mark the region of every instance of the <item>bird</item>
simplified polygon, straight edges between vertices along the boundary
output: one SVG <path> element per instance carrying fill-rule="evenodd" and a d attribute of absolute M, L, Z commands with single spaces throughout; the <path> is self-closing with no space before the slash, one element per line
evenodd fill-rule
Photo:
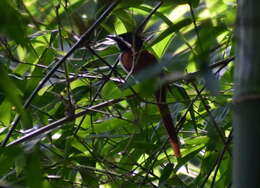
<path fill-rule="evenodd" d="M 107 35 L 106 39 L 107 38 L 113 40 L 117 45 L 121 52 L 120 61 L 126 71 L 133 76 L 157 64 L 158 62 L 156 57 L 152 53 L 147 50 L 143 48 L 144 40 L 142 36 L 133 32 L 128 32 L 118 35 Z M 177 132 L 172 119 L 168 105 L 166 102 L 167 84 L 163 84 L 160 88 L 155 91 L 154 96 L 155 94 L 156 103 L 158 107 L 162 120 L 168 134 L 169 138 L 169 142 L 173 150 L 176 157 L 179 158 L 181 157 L 180 146 L 178 137 Z M 162 73 L 159 75 L 161 76 L 164 74 Z"/>

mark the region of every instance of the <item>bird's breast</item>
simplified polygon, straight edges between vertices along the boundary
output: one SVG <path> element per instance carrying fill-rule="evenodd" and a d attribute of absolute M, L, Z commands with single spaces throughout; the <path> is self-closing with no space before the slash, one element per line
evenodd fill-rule
<path fill-rule="evenodd" d="M 133 74 L 137 73 L 141 71 L 150 66 L 154 65 L 157 61 L 154 55 L 149 52 L 146 50 L 142 50 L 142 51 L 135 53 L 134 53 L 131 51 L 124 51 L 121 55 L 120 59 L 123 66 L 126 70 L 127 71 L 132 73 Z"/>

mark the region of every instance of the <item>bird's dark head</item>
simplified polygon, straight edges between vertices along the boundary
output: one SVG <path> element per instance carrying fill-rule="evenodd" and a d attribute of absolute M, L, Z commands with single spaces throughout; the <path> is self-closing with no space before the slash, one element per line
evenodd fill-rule
<path fill-rule="evenodd" d="M 137 51 L 141 49 L 143 45 L 143 39 L 139 36 L 138 35 L 131 32 L 126 33 L 122 34 L 121 34 L 117 36 L 115 35 L 108 35 L 107 38 L 114 40 L 117 44 L 121 51 L 124 51 L 133 50 Z"/>

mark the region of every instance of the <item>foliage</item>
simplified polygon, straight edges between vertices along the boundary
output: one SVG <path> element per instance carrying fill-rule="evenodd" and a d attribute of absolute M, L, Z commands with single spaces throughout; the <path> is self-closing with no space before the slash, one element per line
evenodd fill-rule
<path fill-rule="evenodd" d="M 162 5 L 149 19 L 143 33 L 147 39 L 145 47 L 154 53 L 161 63 L 147 72 L 141 73 L 139 83 L 131 81 L 131 77 L 126 81 L 127 75 L 117 63 L 119 52 L 115 45 L 107 45 L 106 35 L 115 33 L 119 34 L 136 29 L 159 2 L 148 0 L 122 1 L 99 23 L 95 22 L 114 1 L 110 0 L 45 0 L 26 0 L 16 1 L 0 0 L 1 23 L 0 28 L 0 123 L 0 140 L 3 146 L 0 150 L 0 183 L 2 187 L 8 185 L 26 187 L 97 187 L 171 187 L 231 187 L 231 143 L 232 125 L 231 116 L 232 80 L 234 53 L 233 27 L 236 8 L 235 0 L 180 0 L 176 1 L 164 0 Z M 176 159 L 167 140 L 167 136 L 151 93 L 160 83 L 152 79 L 163 69 L 167 73 L 163 80 L 169 82 L 168 100 L 174 122 L 178 128 L 181 145 L 182 158 Z M 88 29 L 94 27 L 77 46 L 72 47 Z"/>

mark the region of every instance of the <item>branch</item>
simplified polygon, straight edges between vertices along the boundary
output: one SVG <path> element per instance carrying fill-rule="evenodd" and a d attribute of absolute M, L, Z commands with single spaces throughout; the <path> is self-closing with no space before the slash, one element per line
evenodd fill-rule
<path fill-rule="evenodd" d="M 186 74 L 181 72 L 179 73 L 173 72 L 175 73 L 171 73 L 165 76 L 163 82 L 171 83 L 181 81 L 187 81 L 194 80 L 194 78 L 202 73 L 201 69 L 200 71 L 199 69 L 198 71 Z M 212 64 L 208 66 L 209 69 L 213 69 L 218 67 L 221 66 L 225 66 L 232 61 L 234 61 L 235 57 L 233 56 L 221 61 L 220 61 L 216 63 Z"/>
<path fill-rule="evenodd" d="M 157 4 L 150 13 L 143 21 L 138 27 L 135 32 L 136 34 L 141 33 L 142 33 L 144 28 L 151 17 L 157 10 L 162 4 L 164 2 L 161 1 L 158 3 Z"/>
<path fill-rule="evenodd" d="M 69 122 L 74 120 L 77 118 L 87 114 L 87 113 L 95 111 L 102 108 L 106 107 L 124 100 L 125 99 L 122 98 L 118 99 L 112 99 L 107 101 L 90 107 L 86 109 L 71 116 L 64 117 L 47 125 L 36 130 L 19 138 L 8 144 L 7 143 L 7 147 L 12 146 L 17 144 L 22 143 L 29 140 L 33 138 L 49 131 L 53 131 L 53 130 L 67 122 Z M 130 95 L 129 97 L 131 97 Z"/>

